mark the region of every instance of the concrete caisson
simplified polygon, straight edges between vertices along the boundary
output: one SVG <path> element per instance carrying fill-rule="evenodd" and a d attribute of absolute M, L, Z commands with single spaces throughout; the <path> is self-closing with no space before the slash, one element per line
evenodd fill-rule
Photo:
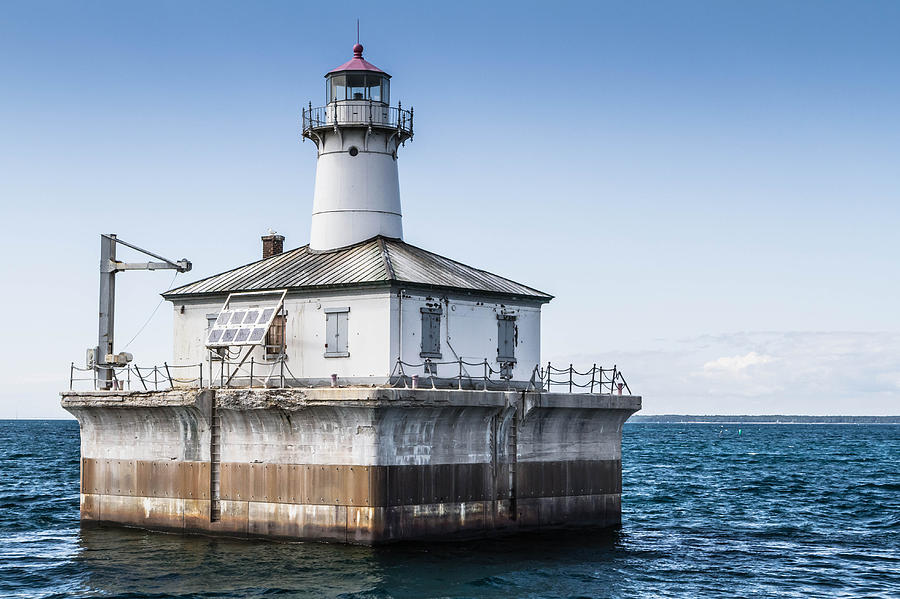
<path fill-rule="evenodd" d="M 640 397 L 505 391 L 472 391 L 349 387 L 313 389 L 232 389 L 155 392 L 64 392 L 62 405 L 78 419 L 81 429 L 81 517 L 85 523 L 108 523 L 152 529 L 237 536 L 336 541 L 370 545 L 402 540 L 470 537 L 546 528 L 618 525 L 621 517 L 621 428 L 626 419 L 640 408 Z"/>

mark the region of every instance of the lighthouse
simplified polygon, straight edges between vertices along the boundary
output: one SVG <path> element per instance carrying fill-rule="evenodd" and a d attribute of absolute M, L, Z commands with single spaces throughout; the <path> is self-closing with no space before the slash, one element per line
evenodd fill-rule
<path fill-rule="evenodd" d="M 317 151 L 317 161 L 310 243 L 311 250 L 328 250 L 348 246 L 380 235 L 387 238 L 402 239 L 402 216 L 397 162 L 399 150 L 413 135 L 413 110 L 403 109 L 400 103 L 391 107 L 390 75 L 363 58 L 363 46 L 358 43 L 353 46 L 353 59 L 326 73 L 326 105 L 319 107 L 308 106 L 303 113 L 303 137 L 314 141 Z"/>
<path fill-rule="evenodd" d="M 63 393 L 62 406 L 78 418 L 81 429 L 81 522 L 242 537 L 323 540 L 371 545 L 414 539 L 468 538 L 547 528 L 617 526 L 621 521 L 621 426 L 641 405 L 616 366 L 546 364 L 541 357 L 541 309 L 554 297 L 533 287 L 407 243 L 403 238 L 397 153 L 413 135 L 413 111 L 391 103 L 390 76 L 364 59 L 358 43 L 349 61 L 325 74 L 325 104 L 302 109 L 302 136 L 315 144 L 317 161 L 309 244 L 285 249 L 285 238 L 269 230 L 257 260 L 189 282 L 163 294 L 173 307 L 173 357 L 160 365 L 144 364 L 137 349 L 134 363 L 109 361 L 93 374 L 94 389 L 75 389 L 75 364 L 70 364 L 70 390 Z"/>

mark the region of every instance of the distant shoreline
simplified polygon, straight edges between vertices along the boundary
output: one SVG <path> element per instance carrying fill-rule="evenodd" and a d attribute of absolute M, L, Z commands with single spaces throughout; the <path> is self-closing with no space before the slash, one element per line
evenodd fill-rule
<path fill-rule="evenodd" d="M 634 415 L 627 422 L 632 423 L 677 424 L 886 424 L 891 425 L 900 424 L 900 416 L 815 416 L 793 415 Z"/>

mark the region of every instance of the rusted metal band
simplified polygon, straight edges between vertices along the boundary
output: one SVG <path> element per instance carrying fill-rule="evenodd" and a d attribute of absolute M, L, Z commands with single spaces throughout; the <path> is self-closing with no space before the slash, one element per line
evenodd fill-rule
<path fill-rule="evenodd" d="M 510 495 L 509 465 L 504 463 L 492 467 L 490 463 L 415 465 L 334 465 L 247 463 L 221 463 L 221 500 L 278 503 L 374 507 L 508 499 Z M 82 493 L 92 494 L 193 499 L 209 499 L 209 462 L 85 459 L 82 459 Z M 557 497 L 621 493 L 621 462 L 617 460 L 575 460 L 546 462 L 518 462 L 516 474 L 516 495 L 520 498 Z"/>

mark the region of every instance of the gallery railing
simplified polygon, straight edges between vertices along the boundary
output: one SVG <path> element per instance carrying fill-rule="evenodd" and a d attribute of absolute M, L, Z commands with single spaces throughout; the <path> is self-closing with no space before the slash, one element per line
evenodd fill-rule
<path fill-rule="evenodd" d="M 353 125 L 374 126 L 391 129 L 395 129 L 405 138 L 413 136 L 413 110 L 402 109 L 401 105 L 394 107 L 379 102 L 369 101 L 348 101 L 346 102 L 334 102 L 324 106 L 314 107 L 310 104 L 307 108 L 302 108 L 302 126 L 305 137 L 311 130 L 338 125 Z"/>

